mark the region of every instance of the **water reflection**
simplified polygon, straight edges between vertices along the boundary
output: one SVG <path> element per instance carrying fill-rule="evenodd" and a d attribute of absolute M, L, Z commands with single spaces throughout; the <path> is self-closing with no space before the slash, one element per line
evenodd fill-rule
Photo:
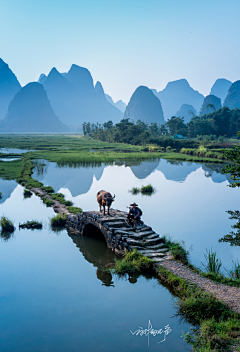
<path fill-rule="evenodd" d="M 100 231 L 95 231 L 97 232 L 89 233 L 86 235 L 79 235 L 69 234 L 72 240 L 79 249 L 83 255 L 85 259 L 96 267 L 97 267 L 97 273 L 96 271 L 97 278 L 101 281 L 104 286 L 114 286 L 114 282 L 112 280 L 112 275 L 106 268 L 110 266 L 114 263 L 114 259 L 118 257 L 108 248 L 104 237 Z"/>
<path fill-rule="evenodd" d="M 90 189 L 94 181 L 95 180 L 101 180 L 106 165 L 100 162 L 98 166 L 87 165 L 79 167 L 60 166 L 55 163 L 43 161 L 41 165 L 34 168 L 33 176 L 32 177 L 44 183 L 44 185 L 51 185 L 57 192 L 62 188 L 68 188 L 74 198 L 78 195 L 87 193 Z M 206 177 L 211 178 L 213 182 L 220 183 L 227 181 L 231 183 L 232 181 L 228 175 L 224 175 L 221 169 L 223 165 L 191 163 L 187 162 L 182 162 L 162 159 L 158 161 L 158 159 L 153 161 L 133 162 L 123 162 L 117 163 L 119 167 L 129 168 L 135 177 L 139 180 L 143 180 L 158 170 L 164 175 L 165 179 L 177 182 L 184 182 L 191 173 L 201 168 L 203 169 Z"/>

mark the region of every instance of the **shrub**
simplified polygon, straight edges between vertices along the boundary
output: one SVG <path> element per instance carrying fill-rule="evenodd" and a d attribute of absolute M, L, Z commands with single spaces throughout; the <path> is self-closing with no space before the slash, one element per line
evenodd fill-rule
<path fill-rule="evenodd" d="M 66 223 L 67 219 L 67 215 L 65 214 L 60 214 L 60 213 L 55 216 L 51 218 L 51 226 L 56 227 L 64 227 Z"/>
<path fill-rule="evenodd" d="M 15 229 L 12 221 L 6 217 L 4 216 L 2 216 L 0 220 L 0 224 L 2 228 L 2 232 L 8 232 L 10 233 L 14 231 Z"/>
<path fill-rule="evenodd" d="M 73 214 L 77 214 L 82 213 L 82 209 L 78 207 L 71 206 L 67 206 L 68 211 Z"/>

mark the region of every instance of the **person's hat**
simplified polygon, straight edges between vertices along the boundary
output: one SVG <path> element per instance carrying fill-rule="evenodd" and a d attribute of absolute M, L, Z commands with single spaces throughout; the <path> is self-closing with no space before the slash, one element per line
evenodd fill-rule
<path fill-rule="evenodd" d="M 138 203 L 137 205 L 134 201 L 134 203 L 130 204 L 130 206 L 138 206 Z"/>

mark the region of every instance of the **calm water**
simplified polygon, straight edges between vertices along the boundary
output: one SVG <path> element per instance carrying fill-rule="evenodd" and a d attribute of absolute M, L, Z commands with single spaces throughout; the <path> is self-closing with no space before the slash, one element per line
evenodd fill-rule
<path fill-rule="evenodd" d="M 114 208 L 125 210 L 128 205 L 133 201 L 137 202 L 143 211 L 143 220 L 159 233 L 170 235 L 173 239 L 185 241 L 187 250 L 191 247 L 190 258 L 193 263 L 200 266 L 203 261 L 206 248 L 215 250 L 222 261 L 224 267 L 228 268 L 232 267 L 232 260 L 236 260 L 239 256 L 239 247 L 232 247 L 227 243 L 219 243 L 218 240 L 229 232 L 234 221 L 230 220 L 226 211 L 240 209 L 240 190 L 228 187 L 231 178 L 221 173 L 221 165 L 179 162 L 171 162 L 164 160 L 151 162 L 143 162 L 139 165 L 125 164 L 121 166 L 116 165 L 95 167 L 81 167 L 77 168 L 59 167 L 54 163 L 47 163 L 42 173 L 35 172 L 33 177 L 65 194 L 66 198 L 85 210 L 98 210 L 96 199 L 96 193 L 102 189 L 107 190 L 116 195 L 116 200 L 113 204 Z M 139 187 L 151 183 L 158 191 L 150 197 L 140 195 L 134 196 L 128 191 L 133 187 Z"/>
<path fill-rule="evenodd" d="M 143 277 L 118 279 L 118 277 L 107 274 L 103 270 L 106 264 L 113 262 L 114 256 L 112 252 L 106 248 L 106 244 L 100 240 L 89 237 L 70 237 L 65 230 L 58 233 L 51 232 L 49 228 L 49 217 L 53 216 L 53 210 L 44 206 L 39 198 L 34 195 L 28 199 L 23 199 L 23 188 L 12 181 L 0 181 L 0 187 L 4 197 L 0 205 L 0 214 L 4 214 L 14 220 L 15 226 L 20 222 L 35 219 L 44 223 L 44 230 L 16 230 L 11 239 L 0 238 L 0 351 L 8 352 L 63 351 L 157 351 L 186 351 L 181 336 L 182 330 L 189 331 L 189 326 L 180 322 L 174 316 L 176 312 L 173 305 L 174 298 L 168 289 L 160 284 L 156 279 L 148 279 Z M 164 342 L 157 344 L 164 336 L 150 337 L 149 348 L 147 337 L 132 336 L 130 330 L 135 331 L 139 326 L 146 328 L 150 319 L 154 329 L 164 328 L 168 323 L 172 330 Z M 77 171 L 80 178 L 81 170 L 69 169 L 69 180 L 72 176 L 71 172 Z M 119 184 L 116 193 L 119 198 Z M 49 166 L 49 176 L 51 173 L 51 166 Z M 129 170 L 124 167 L 119 170 Z M 94 183 L 98 180 L 94 177 Z"/>

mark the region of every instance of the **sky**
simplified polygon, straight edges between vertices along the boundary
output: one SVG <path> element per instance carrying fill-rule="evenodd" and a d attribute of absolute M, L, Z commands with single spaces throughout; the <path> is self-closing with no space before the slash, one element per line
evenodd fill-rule
<path fill-rule="evenodd" d="M 205 95 L 209 94 L 210 90 L 216 79 L 225 78 L 233 82 L 240 79 L 240 46 L 239 42 L 240 24 L 239 18 L 240 8 L 240 0 L 92 0 L 0 0 L 0 56 L 9 66 L 16 75 L 21 85 L 38 80 L 41 73 L 48 74 L 53 66 L 61 72 L 67 72 L 73 63 L 89 69 L 95 82 L 100 80 L 106 93 L 113 97 L 114 102 L 121 99 L 127 103 L 137 87 L 143 85 L 160 90 L 164 89 L 168 82 L 185 78 L 194 89 Z"/>

